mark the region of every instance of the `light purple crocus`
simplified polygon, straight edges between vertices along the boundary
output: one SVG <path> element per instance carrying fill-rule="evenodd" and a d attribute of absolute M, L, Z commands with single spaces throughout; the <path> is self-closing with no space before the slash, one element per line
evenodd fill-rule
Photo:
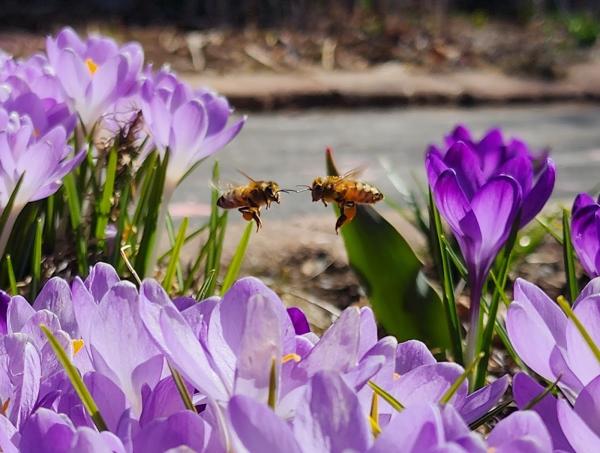
<path fill-rule="evenodd" d="M 0 210 L 5 208 L 19 181 L 22 177 L 22 182 L 17 193 L 12 209 L 0 238 L 0 256 L 3 253 L 14 223 L 18 215 L 27 203 L 45 198 L 56 192 L 62 184 L 61 179 L 83 160 L 85 154 L 83 150 L 73 157 L 73 148 L 67 144 L 66 130 L 59 125 L 40 137 L 36 131 L 30 118 L 26 116 L 19 116 L 0 108 Z"/>
<path fill-rule="evenodd" d="M 572 404 L 562 398 L 558 398 L 550 393 L 545 392 L 545 388 L 523 372 L 515 376 L 513 387 L 514 398 L 519 408 L 530 406 L 532 410 L 540 415 L 552 437 L 554 448 L 561 451 L 583 453 L 599 451 L 600 447 L 600 375 L 584 387 Z"/>
<path fill-rule="evenodd" d="M 148 75 L 141 88 L 141 105 L 145 123 L 155 145 L 162 157 L 169 151 L 169 165 L 167 170 L 165 191 L 174 189 L 184 176 L 199 162 L 222 148 L 238 134 L 245 122 L 245 116 L 228 126 L 232 110 L 225 98 L 205 89 L 196 91 L 178 80 L 175 75 L 162 69 L 155 74 Z"/>
<path fill-rule="evenodd" d="M 142 68 L 144 56 L 141 46 L 137 43 L 129 43 L 119 47 L 112 39 L 105 37 L 90 37 L 85 41 L 80 38 L 73 29 L 68 27 L 61 30 L 56 37 L 48 37 L 46 41 L 46 50 L 49 62 L 66 96 L 89 133 L 95 123 L 118 98 L 128 96 L 138 88 L 138 79 Z"/>
<path fill-rule="evenodd" d="M 510 304 L 507 315 L 506 324 L 509 338 L 515 350 L 525 364 L 541 376 L 551 382 L 559 380 L 558 386 L 573 399 L 586 386 L 600 374 L 600 364 L 585 340 L 573 322 L 569 320 L 562 310 L 539 287 L 519 278 L 514 285 L 514 301 Z M 575 314 L 587 330 L 595 344 L 600 344 L 600 278 L 595 278 L 584 288 L 574 304 L 573 309 Z"/>
<path fill-rule="evenodd" d="M 586 193 L 579 193 L 574 201 L 571 214 L 571 237 L 574 248 L 581 264 L 588 275 L 593 278 L 600 275 L 600 203 L 596 201 Z"/>

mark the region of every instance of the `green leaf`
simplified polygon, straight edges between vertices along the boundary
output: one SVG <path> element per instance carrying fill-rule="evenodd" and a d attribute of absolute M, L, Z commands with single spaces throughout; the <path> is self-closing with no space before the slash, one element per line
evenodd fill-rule
<path fill-rule="evenodd" d="M 140 277 L 144 278 L 155 263 L 153 262 L 157 238 L 157 231 L 159 231 L 159 221 L 165 221 L 168 207 L 168 197 L 163 198 L 167 168 L 169 163 L 169 152 L 167 151 L 163 159 L 158 165 L 157 171 L 154 174 L 154 180 L 151 187 L 151 194 L 148 203 L 145 216 L 142 237 L 135 258 L 135 270 Z"/>
<path fill-rule="evenodd" d="M 95 236 L 98 242 L 98 248 L 102 249 L 104 245 L 106 227 L 108 224 L 109 216 L 111 208 L 111 201 L 114 195 L 114 188 L 117 164 L 117 151 L 114 147 L 109 151 L 108 161 L 106 169 L 106 179 L 105 179 L 100 202 L 97 206 L 97 215 L 95 232 Z"/>
<path fill-rule="evenodd" d="M 349 259 L 350 265 L 362 281 L 376 316 L 387 332 L 394 335 L 401 341 L 416 339 L 423 341 L 430 347 L 446 347 L 449 343 L 448 333 L 443 306 L 438 295 L 430 286 L 423 273 L 423 265 L 405 240 L 396 229 L 371 207 L 358 205 L 357 214 L 353 221 L 342 227 L 341 232 Z M 330 175 L 338 175 L 332 156 L 327 153 L 327 167 Z"/>
<path fill-rule="evenodd" d="M 185 234 L 189 223 L 189 218 L 185 217 L 182 222 L 179 229 L 175 242 L 174 248 L 170 258 L 165 277 L 163 281 L 163 287 L 165 291 L 170 292 L 173 278 L 177 269 L 179 262 L 179 257 L 183 243 L 185 238 Z"/>
<path fill-rule="evenodd" d="M 99 431 L 107 431 L 108 429 L 92 396 L 86 386 L 78 371 L 72 363 L 56 338 L 49 329 L 41 323 L 40 327 L 46 336 L 58 360 L 64 369 L 73 387 L 93 421 Z"/>
<path fill-rule="evenodd" d="M 252 222 L 248 222 L 236 249 L 236 250 L 223 281 L 221 289 L 221 294 L 224 294 L 233 284 L 237 278 L 245 255 L 254 226 Z"/>
<path fill-rule="evenodd" d="M 87 253 L 87 242 L 83 234 L 83 230 L 81 208 L 79 196 L 75 181 L 75 177 L 72 173 L 66 175 L 63 179 L 63 186 L 67 200 L 71 222 L 71 227 L 75 236 L 75 244 L 77 260 L 77 265 L 79 274 L 82 278 L 87 275 L 88 268 Z"/>
<path fill-rule="evenodd" d="M 567 210 L 563 208 L 562 224 L 563 222 L 563 253 L 566 277 L 569 290 L 569 296 L 572 304 L 575 301 L 579 292 L 575 271 L 575 262 L 574 251 L 571 239 L 571 235 L 569 219 L 569 214 Z"/>
<path fill-rule="evenodd" d="M 368 381 L 368 384 L 374 392 L 388 403 L 391 407 L 400 412 L 404 409 L 404 405 L 402 404 L 390 394 L 382 388 L 372 381 Z"/>

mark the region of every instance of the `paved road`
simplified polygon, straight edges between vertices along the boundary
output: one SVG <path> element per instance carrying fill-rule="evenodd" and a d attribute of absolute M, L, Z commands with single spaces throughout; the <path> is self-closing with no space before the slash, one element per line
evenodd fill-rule
<path fill-rule="evenodd" d="M 589 190 L 600 182 L 600 106 L 586 104 L 490 107 L 464 109 L 453 107 L 409 108 L 385 110 L 315 111 L 296 113 L 281 112 L 251 115 L 244 129 L 234 142 L 217 155 L 226 180 L 244 181 L 235 169 L 241 169 L 256 178 L 275 178 L 284 187 L 310 183 L 313 177 L 323 173 L 325 146 L 333 146 L 339 166 L 345 170 L 364 164 L 369 164 L 363 178 L 376 184 L 390 197 L 398 197 L 382 166 L 382 159 L 407 183 L 412 184 L 411 173 L 423 180 L 422 157 L 428 143 L 441 141 L 444 134 L 460 121 L 467 124 L 479 134 L 493 126 L 501 126 L 512 135 L 522 138 L 538 149 L 549 147 L 557 164 L 559 173 L 555 197 L 565 199 L 580 191 Z M 175 196 L 174 214 L 202 215 L 207 209 L 211 163 L 207 162 L 182 184 Z M 315 214 L 324 209 L 322 205 L 312 205 L 308 193 L 287 196 L 283 204 L 267 214 L 271 218 L 286 218 L 296 215 Z"/>

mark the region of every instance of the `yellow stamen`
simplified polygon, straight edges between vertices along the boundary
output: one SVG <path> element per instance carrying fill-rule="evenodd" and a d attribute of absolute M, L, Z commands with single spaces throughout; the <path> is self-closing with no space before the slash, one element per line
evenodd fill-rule
<path fill-rule="evenodd" d="M 10 401 L 10 398 L 9 398 L 3 402 L 0 408 L 0 414 L 5 415 L 6 415 Z"/>
<path fill-rule="evenodd" d="M 74 355 L 78 353 L 83 347 L 84 346 L 84 342 L 83 339 L 76 339 L 72 340 Z"/>
<path fill-rule="evenodd" d="M 85 61 L 85 63 L 91 75 L 94 75 L 98 68 L 98 66 L 91 58 L 87 58 Z"/>
<path fill-rule="evenodd" d="M 284 364 L 292 360 L 295 362 L 299 362 L 301 361 L 301 357 L 298 354 L 294 353 L 289 353 L 282 357 L 282 364 Z"/>

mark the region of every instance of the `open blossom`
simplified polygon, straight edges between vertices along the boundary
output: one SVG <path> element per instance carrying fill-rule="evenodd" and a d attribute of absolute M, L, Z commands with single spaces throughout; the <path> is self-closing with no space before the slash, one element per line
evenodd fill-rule
<path fill-rule="evenodd" d="M 169 151 L 169 164 L 166 177 L 166 187 L 175 187 L 195 164 L 219 150 L 232 140 L 238 134 L 245 122 L 245 117 L 228 126 L 232 111 L 226 99 L 208 90 L 194 90 L 180 81 L 171 73 L 162 70 L 150 76 L 143 82 L 140 100 L 145 123 L 153 141 L 162 156 Z"/>
<path fill-rule="evenodd" d="M 530 368 L 550 382 L 560 379 L 558 384 L 567 395 L 577 396 L 587 384 L 600 375 L 600 364 L 574 323 L 568 319 L 564 312 L 538 287 L 522 279 L 517 279 L 514 289 L 514 300 L 508 308 L 506 324 L 509 338 L 515 350 L 521 358 Z M 596 344 L 600 344 L 600 278 L 595 278 L 585 287 L 575 302 L 573 308 L 575 314 L 582 323 Z"/>
<path fill-rule="evenodd" d="M 573 245 L 580 262 L 587 274 L 591 277 L 595 277 L 600 276 L 600 204 L 586 193 L 580 193 L 576 197 L 572 207 L 571 230 L 571 237 Z"/>
<path fill-rule="evenodd" d="M 19 117 L 16 113 L 10 113 L 0 107 L 0 209 L 5 208 L 19 181 L 22 178 L 10 215 L 0 238 L 0 255 L 4 250 L 15 220 L 22 209 L 28 202 L 43 199 L 55 193 L 62 184 L 61 179 L 77 165 L 81 162 L 84 156 L 83 151 L 73 157 L 73 150 L 67 143 L 66 130 L 61 126 L 57 126 L 41 136 L 35 129 L 30 118 L 26 116 Z"/>
<path fill-rule="evenodd" d="M 523 408 L 532 404 L 532 410 L 538 413 L 544 422 L 552 438 L 553 445 L 556 450 L 581 453 L 594 452 L 600 450 L 600 419 L 598 415 L 600 411 L 600 375 L 586 385 L 572 403 L 551 394 L 545 394 L 540 400 L 540 395 L 544 395 L 544 388 L 525 373 L 520 373 L 515 376 L 513 384 L 513 395 L 518 407 Z M 531 402 L 538 400 L 535 404 Z"/>
<path fill-rule="evenodd" d="M 129 43 L 119 47 L 114 40 L 104 37 L 89 37 L 84 41 L 72 29 L 67 27 L 60 31 L 56 37 L 48 37 L 46 41 L 46 50 L 49 62 L 67 98 L 85 126 L 89 130 L 100 117 L 118 98 L 128 96 L 137 89 L 138 79 L 143 63 L 143 50 L 138 43 Z"/>

